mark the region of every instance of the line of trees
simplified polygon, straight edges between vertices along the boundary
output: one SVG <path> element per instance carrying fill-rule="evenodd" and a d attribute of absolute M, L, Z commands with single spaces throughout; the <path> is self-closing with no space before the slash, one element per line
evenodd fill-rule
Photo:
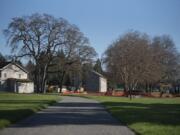
<path fill-rule="evenodd" d="M 30 78 L 34 80 L 37 92 L 46 92 L 46 84 L 58 84 L 61 91 L 64 84 L 71 84 L 75 85 L 76 82 L 82 82 L 77 84 L 83 86 L 85 83 L 85 79 L 88 73 L 92 69 L 107 76 L 109 83 L 109 87 L 114 87 L 110 84 L 123 84 L 125 91 L 130 91 L 137 89 L 141 86 L 147 90 L 157 83 L 161 82 L 175 84 L 179 84 L 180 76 L 180 56 L 172 39 L 168 35 L 156 36 L 152 38 L 147 34 L 136 31 L 130 31 L 121 36 L 108 47 L 101 61 L 99 58 L 94 65 L 94 61 L 97 54 L 93 47 L 91 47 L 88 38 L 80 31 L 78 27 L 70 23 L 66 20 L 62 18 L 56 18 L 47 14 L 32 14 L 34 15 L 13 18 L 9 24 L 7 29 L 4 30 L 4 33 L 7 38 L 7 43 L 11 48 L 14 57 L 9 58 L 17 61 L 22 58 L 30 59 L 29 60 L 27 67 L 30 72 Z M 105 66 L 106 71 L 104 72 L 102 68 L 102 60 Z M 0 61 L 5 61 L 1 54 L 0 56 Z"/>
<path fill-rule="evenodd" d="M 157 36 L 151 39 L 147 34 L 136 31 L 130 31 L 120 37 L 109 46 L 105 52 L 104 57 L 104 62 L 106 66 L 107 74 L 110 81 L 119 84 L 123 84 L 124 90 L 130 92 L 138 88 L 138 86 L 144 86 L 144 88 L 147 88 L 154 84 L 158 82 L 172 83 L 176 83 L 179 79 L 179 71 L 180 65 L 179 54 L 172 39 L 168 35 Z"/>
<path fill-rule="evenodd" d="M 16 59 L 21 58 L 26 58 L 30 60 L 27 67 L 31 70 L 32 75 L 31 76 L 35 83 L 37 92 L 47 92 L 45 87 L 47 83 L 49 77 L 51 73 L 57 74 L 60 88 L 62 89 L 62 84 L 65 75 L 68 70 L 73 67 L 77 70 L 81 68 L 83 64 L 91 63 L 96 55 L 95 49 L 91 47 L 89 41 L 79 29 L 77 26 L 71 24 L 66 20 L 62 18 L 56 18 L 47 14 L 32 14 L 34 15 L 13 18 L 9 25 L 7 29 L 4 30 L 4 33 L 7 38 L 8 44 L 11 48 L 11 52 L 15 54 Z"/>

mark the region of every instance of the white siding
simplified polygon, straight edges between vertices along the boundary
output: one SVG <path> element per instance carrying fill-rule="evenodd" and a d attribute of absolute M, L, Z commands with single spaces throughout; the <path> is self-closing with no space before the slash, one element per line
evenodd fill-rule
<path fill-rule="evenodd" d="M 99 84 L 100 82 L 100 90 L 98 91 L 103 92 L 107 92 L 107 80 L 104 78 L 101 77 L 99 78 L 100 80 Z"/>
<path fill-rule="evenodd" d="M 17 90 L 18 88 L 17 92 L 18 90 L 18 93 L 33 93 L 34 91 L 34 83 L 30 82 L 26 83 L 28 82 L 24 83 L 20 82 L 18 84 Z"/>
<path fill-rule="evenodd" d="M 0 90 L 8 90 L 20 93 L 33 93 L 34 91 L 34 83 L 32 82 L 18 82 L 14 81 L 12 87 L 9 83 L 7 87 L 7 79 L 11 78 L 18 79 L 28 79 L 28 74 L 23 70 L 17 66 L 13 64 L 10 64 L 1 69 L 1 73 L 0 82 L 1 82 L 0 86 Z M 13 90 L 9 90 L 11 89 L 11 86 Z"/>
<path fill-rule="evenodd" d="M 9 65 L 5 67 L 6 68 L 2 70 L 1 73 L 1 80 L 5 80 L 9 78 L 22 79 L 27 79 L 28 76 L 26 72 L 25 72 L 21 69 L 15 65 L 11 64 L 9 64 Z"/>

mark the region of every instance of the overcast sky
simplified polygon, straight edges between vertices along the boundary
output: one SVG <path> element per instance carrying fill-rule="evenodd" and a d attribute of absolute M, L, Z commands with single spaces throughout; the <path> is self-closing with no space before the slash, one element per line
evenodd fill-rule
<path fill-rule="evenodd" d="M 30 15 L 33 13 L 46 13 L 52 15 L 56 17 L 62 17 L 66 19 L 71 23 L 77 25 L 84 34 L 89 38 L 91 45 L 95 48 L 98 53 L 100 58 L 107 47 L 112 41 L 116 39 L 125 32 L 132 29 L 137 30 L 141 32 L 145 32 L 151 36 L 166 34 L 170 35 L 173 39 L 178 49 L 180 50 L 180 0 L 0 0 L 0 52 L 4 54 L 10 54 L 9 48 L 5 47 L 6 45 L 6 40 L 1 31 L 6 28 L 8 24 L 11 20 L 14 17 L 26 15 Z"/>

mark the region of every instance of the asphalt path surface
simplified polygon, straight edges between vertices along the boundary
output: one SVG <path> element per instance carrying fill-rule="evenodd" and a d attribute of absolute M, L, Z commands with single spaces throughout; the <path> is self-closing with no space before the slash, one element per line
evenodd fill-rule
<path fill-rule="evenodd" d="M 16 124 L 6 128 L 2 130 L 0 130 L 0 135 L 134 135 L 134 134 L 129 128 L 124 125 L 123 125 L 109 114 L 103 106 L 97 101 L 91 99 L 78 97 L 67 96 L 63 96 L 61 101 L 52 106 L 49 106 L 48 108 L 41 111 Z"/>

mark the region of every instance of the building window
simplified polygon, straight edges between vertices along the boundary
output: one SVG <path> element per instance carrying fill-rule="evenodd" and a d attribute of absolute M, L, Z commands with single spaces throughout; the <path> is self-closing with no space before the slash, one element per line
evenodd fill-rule
<path fill-rule="evenodd" d="M 7 76 L 6 72 L 5 74 L 4 72 L 4 78 L 8 77 Z"/>
<path fill-rule="evenodd" d="M 19 74 L 19 78 L 21 78 L 21 74 Z"/>
<path fill-rule="evenodd" d="M 1 70 L 0 72 L 0 79 L 1 77 Z"/>

